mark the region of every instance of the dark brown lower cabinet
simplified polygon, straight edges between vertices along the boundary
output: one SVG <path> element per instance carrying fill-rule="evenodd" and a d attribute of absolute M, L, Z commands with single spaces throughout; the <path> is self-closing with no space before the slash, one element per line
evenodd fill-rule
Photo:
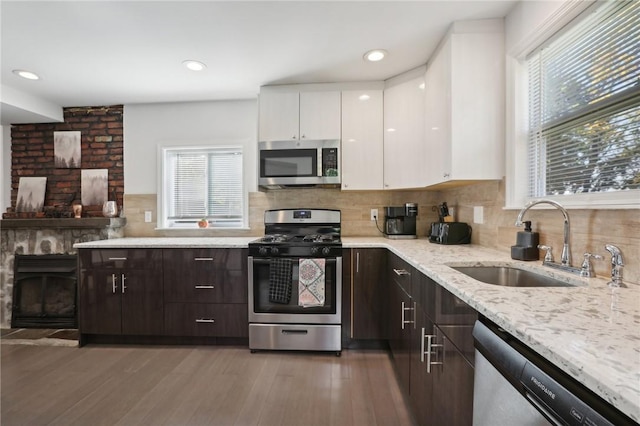
<path fill-rule="evenodd" d="M 247 304 L 217 304 L 195 303 L 166 303 L 165 308 L 165 334 L 173 336 L 228 337 L 248 337 L 247 316 Z"/>
<path fill-rule="evenodd" d="M 434 367 L 433 387 L 434 391 L 432 400 L 434 405 L 431 424 L 452 425 L 471 425 L 473 418 L 473 399 L 474 369 L 471 363 L 453 343 L 448 334 L 471 334 L 461 330 L 464 326 L 443 326 L 442 329 L 435 326 L 435 341 L 443 346 L 437 348 L 441 355 L 442 364 Z"/>
<path fill-rule="evenodd" d="M 388 320 L 390 327 L 389 344 L 399 383 L 409 400 L 415 419 L 419 425 L 433 425 L 464 426 L 472 424 L 473 402 L 473 341 L 471 332 L 476 313 L 470 307 L 433 281 L 392 254 L 389 253 L 391 270 L 389 281 L 390 290 Z"/>
<path fill-rule="evenodd" d="M 81 334 L 126 335 L 160 335 L 163 331 L 163 310 L 161 254 L 157 251 L 137 249 L 133 250 L 79 250 L 80 270 L 79 299 L 79 330 Z"/>
<path fill-rule="evenodd" d="M 367 248 L 365 249 L 353 249 L 350 254 L 351 256 L 349 264 L 352 278 L 351 288 L 353 297 L 351 305 L 351 317 L 353 321 L 350 334 L 352 339 L 386 339 L 388 323 L 385 319 L 386 306 L 384 302 L 388 296 L 386 282 L 382 279 L 387 274 L 386 262 L 387 256 L 387 249 Z"/>
<path fill-rule="evenodd" d="M 411 361 L 412 349 L 411 344 L 413 329 L 413 302 L 409 295 L 398 285 L 392 281 L 389 302 L 390 300 L 389 320 L 390 320 L 389 343 L 394 365 L 401 388 L 408 394 L 410 391 Z"/>

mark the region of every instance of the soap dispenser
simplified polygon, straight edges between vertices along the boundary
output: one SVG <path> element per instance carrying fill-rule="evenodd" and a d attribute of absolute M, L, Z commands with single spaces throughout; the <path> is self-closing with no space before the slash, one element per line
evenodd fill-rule
<path fill-rule="evenodd" d="M 539 234 L 536 232 L 532 232 L 531 221 L 524 221 L 524 231 L 517 232 L 517 238 L 516 245 L 511 246 L 511 258 L 517 260 L 523 260 L 527 261 L 539 259 L 539 250 L 537 247 L 539 243 Z"/>

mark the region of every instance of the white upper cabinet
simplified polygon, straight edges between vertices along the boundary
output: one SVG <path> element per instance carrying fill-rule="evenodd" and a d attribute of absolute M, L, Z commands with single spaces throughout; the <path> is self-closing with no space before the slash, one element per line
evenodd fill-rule
<path fill-rule="evenodd" d="M 262 90 L 259 99 L 259 137 L 260 141 L 266 141 L 298 139 L 299 135 L 299 92 L 270 92 Z"/>
<path fill-rule="evenodd" d="M 259 101 L 259 141 L 296 140 L 340 139 L 340 91 L 301 92 L 279 88 L 265 87 L 261 89 Z"/>
<path fill-rule="evenodd" d="M 308 139 L 318 140 L 319 139 L 340 139 L 341 135 L 341 91 L 327 91 L 325 92 L 300 92 L 300 126 L 299 137 L 301 140 Z"/>
<path fill-rule="evenodd" d="M 342 190 L 378 190 L 383 189 L 383 93 L 382 89 L 372 89 L 370 90 L 348 90 L 342 92 Z"/>
<path fill-rule="evenodd" d="M 424 139 L 425 117 L 424 70 L 416 77 L 412 77 L 406 81 L 403 75 L 388 81 L 384 93 L 384 189 L 399 189 L 425 187 L 425 170 L 426 148 Z"/>
<path fill-rule="evenodd" d="M 504 70 L 505 66 L 503 24 L 501 20 L 481 20 L 455 23 L 434 57 L 429 63 L 425 76 L 425 105 L 426 109 L 425 138 L 428 148 L 425 167 L 427 186 L 443 184 L 449 185 L 462 184 L 469 181 L 501 179 L 504 175 Z"/>

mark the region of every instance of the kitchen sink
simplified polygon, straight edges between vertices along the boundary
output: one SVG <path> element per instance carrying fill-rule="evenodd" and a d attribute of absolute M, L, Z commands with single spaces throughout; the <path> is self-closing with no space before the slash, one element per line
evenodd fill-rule
<path fill-rule="evenodd" d="M 470 277 L 482 282 L 494 285 L 512 287 L 570 287 L 574 286 L 573 284 L 558 280 L 554 278 L 524 270 L 506 266 L 467 266 L 463 267 L 451 267 L 454 269 Z"/>

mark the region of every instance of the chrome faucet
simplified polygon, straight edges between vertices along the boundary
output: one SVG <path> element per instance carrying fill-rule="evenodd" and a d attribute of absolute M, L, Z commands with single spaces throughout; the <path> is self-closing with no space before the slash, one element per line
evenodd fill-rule
<path fill-rule="evenodd" d="M 571 257 L 569 240 L 570 234 L 570 222 L 567 210 L 562 205 L 552 200 L 540 199 L 538 200 L 533 200 L 524 206 L 524 207 L 519 213 L 516 221 L 515 226 L 522 226 L 524 215 L 532 206 L 540 204 L 549 204 L 560 210 L 564 219 L 564 238 L 563 247 L 561 255 L 561 265 L 564 267 L 571 267 Z"/>
<path fill-rule="evenodd" d="M 622 279 L 622 269 L 624 265 L 622 256 L 621 252 L 619 248 L 615 246 L 610 244 L 606 244 L 605 248 L 611 255 L 611 281 L 608 283 L 610 287 L 626 287 Z"/>

